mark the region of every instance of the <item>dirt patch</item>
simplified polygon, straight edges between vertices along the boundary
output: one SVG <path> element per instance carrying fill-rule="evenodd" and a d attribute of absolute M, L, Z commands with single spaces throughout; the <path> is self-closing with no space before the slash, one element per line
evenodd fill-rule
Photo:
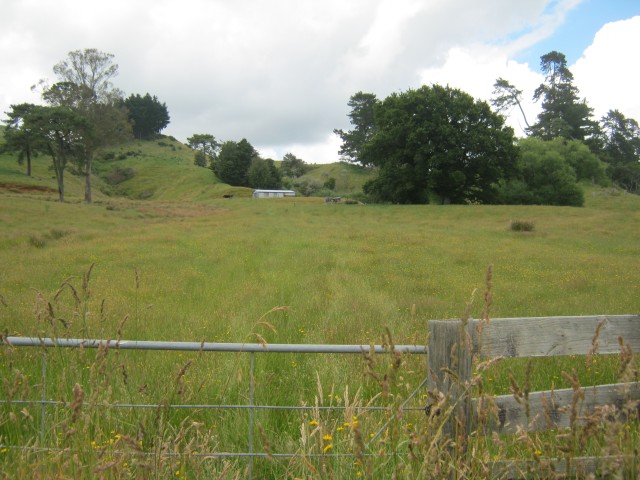
<path fill-rule="evenodd" d="M 31 193 L 35 192 L 40 193 L 57 193 L 57 190 L 49 187 L 44 186 L 32 185 L 24 185 L 8 183 L 0 183 L 0 189 L 8 190 L 13 192 L 22 193 Z"/>

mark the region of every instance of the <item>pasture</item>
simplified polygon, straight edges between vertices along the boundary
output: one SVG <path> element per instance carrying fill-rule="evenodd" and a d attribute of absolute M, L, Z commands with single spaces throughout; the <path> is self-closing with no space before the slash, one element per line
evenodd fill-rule
<path fill-rule="evenodd" d="M 219 184 L 210 196 L 203 185 L 186 201 L 169 192 L 159 199 L 137 200 L 97 195 L 95 205 L 85 206 L 74 198 L 75 178 L 69 177 L 70 203 L 54 202 L 55 192 L 0 188 L 0 325 L 4 335 L 212 342 L 368 344 L 391 340 L 396 344 L 425 344 L 428 320 L 484 315 L 486 290 L 492 292 L 491 317 L 621 314 L 640 312 L 640 198 L 612 190 L 588 188 L 586 207 L 326 205 L 319 199 L 222 199 Z M 87 447 L 90 453 L 79 459 L 56 452 L 53 460 L 6 450 L 2 470 L 5 476 L 34 466 L 44 477 L 57 470 L 62 477 L 144 478 L 151 471 L 161 478 L 195 478 L 204 474 L 245 475 L 243 460 L 170 459 L 150 466 L 135 459 L 136 450 L 157 449 L 162 442 L 173 448 L 216 448 L 244 450 L 241 425 L 247 425 L 242 413 L 131 412 L 114 417 L 78 407 L 78 419 L 70 408 L 59 413 L 46 435 L 71 450 Z M 247 359 L 239 355 L 133 354 L 80 351 L 51 355 L 49 396 L 73 403 L 75 382 L 82 386 L 84 398 L 114 403 L 123 399 L 148 403 L 236 403 L 247 398 Z M 305 358 L 288 354 L 258 356 L 256 368 L 256 403 L 312 406 L 314 402 L 361 406 L 370 401 L 396 406 L 424 378 L 425 358 L 407 358 L 395 367 L 383 358 L 368 364 L 358 357 Z M 330 441 L 312 437 L 313 415 L 261 412 L 256 421 L 262 432 L 257 449 L 324 451 Z M 619 364 L 617 358 L 602 358 L 594 365 L 577 358 L 554 358 L 526 376 L 535 390 L 570 386 L 560 372 L 575 369 L 583 385 L 617 382 Z M 420 476 L 397 459 L 369 469 L 338 459 L 327 465 L 264 461 L 256 466 L 264 476 L 309 478 L 371 476 L 385 472 Z M 41 352 L 3 349 L 0 361 L 5 385 L 3 398 L 38 395 Z M 4 406 L 0 438 L 37 445 L 37 412 Z M 486 375 L 484 390 L 494 394 L 510 393 L 509 369 L 521 380 L 525 377 L 524 362 L 510 361 L 491 368 Z M 351 421 L 333 416 L 330 429 L 320 432 L 332 442 L 333 451 L 353 452 L 354 438 L 339 445 L 337 437 Z M 406 418 L 385 447 L 393 451 L 405 450 L 419 419 Z M 127 455 L 106 461 L 103 453 L 123 438 L 133 440 Z M 388 395 L 384 396 L 372 370 L 395 380 Z M 532 232 L 511 231 L 512 220 L 526 220 L 536 225 Z M 536 453 L 516 444 L 504 448 L 519 457 L 534 458 Z M 381 419 L 372 417 L 365 433 L 374 432 Z M 495 447 L 485 446 L 482 455 L 496 456 Z M 493 265 L 490 286 L 486 279 L 487 266 Z M 0 179 L 8 184 L 6 167 Z M 414 406 L 425 405 L 420 395 Z"/>

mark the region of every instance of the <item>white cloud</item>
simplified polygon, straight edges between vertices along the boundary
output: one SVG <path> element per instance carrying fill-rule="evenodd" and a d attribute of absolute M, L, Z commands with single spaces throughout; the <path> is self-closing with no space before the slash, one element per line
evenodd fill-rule
<path fill-rule="evenodd" d="M 594 110 L 596 118 L 600 118 L 610 110 L 617 109 L 627 117 L 640 121 L 640 97 L 637 92 L 640 84 L 640 65 L 635 56 L 635 50 L 640 43 L 640 15 L 630 19 L 606 24 L 596 35 L 593 42 L 584 52 L 583 56 L 570 68 L 574 76 L 576 86 L 580 89 L 580 94 L 587 99 L 588 103 Z"/>
<path fill-rule="evenodd" d="M 375 93 L 378 98 L 428 82 L 448 83 L 486 100 L 498 75 L 524 90 L 527 101 L 540 81 L 539 74 L 512 60 L 517 53 L 550 34 L 580 0 L 384 0 L 275 0 L 269 3 L 258 0 L 182 0 L 113 0 L 107 3 L 88 0 L 4 0 L 0 24 L 0 112 L 8 110 L 10 103 L 33 101 L 29 87 L 43 77 L 53 77 L 52 67 L 74 49 L 95 48 L 114 54 L 121 71 L 114 83 L 128 94 L 150 92 L 168 105 L 172 121 L 165 132 L 183 140 L 194 133 L 211 133 L 221 141 L 247 139 L 259 150 L 280 156 L 289 151 L 311 163 L 337 161 L 339 141 L 332 133 L 334 128 L 349 128 L 347 100 L 358 90 Z M 576 81 L 583 94 L 590 98 L 594 89 L 584 78 L 593 71 L 579 63 L 608 65 L 596 45 L 613 42 L 604 30 L 576 66 Z M 637 73 L 629 72 L 631 65 L 611 64 L 611 78 L 623 71 L 626 78 L 608 82 L 619 88 L 621 98 L 634 95 Z M 530 122 L 536 114 L 535 106 L 526 105 Z M 619 33 L 637 38 L 636 32 Z"/>

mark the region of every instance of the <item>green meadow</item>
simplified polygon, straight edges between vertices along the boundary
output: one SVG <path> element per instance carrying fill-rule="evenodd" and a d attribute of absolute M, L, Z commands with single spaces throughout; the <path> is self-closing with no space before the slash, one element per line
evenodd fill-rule
<path fill-rule="evenodd" d="M 325 204 L 320 198 L 251 199 L 250 192 L 215 182 L 211 171 L 193 166 L 189 149 L 169 140 L 120 146 L 96 165 L 94 205 L 82 204 L 82 178 L 66 173 L 68 203 L 59 203 L 45 158 L 34 160 L 34 178 L 26 177 L 14 158 L 0 155 L 0 325 L 3 335 L 24 336 L 211 342 L 357 344 L 426 344 L 428 320 L 483 316 L 486 290 L 492 292 L 491 317 L 514 317 L 634 314 L 640 311 L 640 197 L 587 185 L 585 208 L 530 206 L 433 205 L 421 206 Z M 131 411 L 102 413 L 90 408 L 72 407 L 79 396 L 73 385 L 82 387 L 84 399 L 96 403 L 205 404 L 246 404 L 248 400 L 248 355 L 84 351 L 48 353 L 48 398 L 69 402 L 48 415 L 47 431 L 40 432 L 40 406 L 3 406 L 0 440 L 6 444 L 59 445 L 61 450 L 43 459 L 38 453 L 4 450 L 3 475 L 35 468 L 43 478 L 55 473 L 62 478 L 195 478 L 210 475 L 244 478 L 247 461 L 235 459 L 210 461 L 188 456 L 151 461 L 137 454 L 176 449 L 183 451 L 246 451 L 246 412 Z M 427 359 L 417 355 L 394 366 L 386 356 L 370 360 L 356 356 L 256 354 L 255 403 L 266 405 L 342 405 L 345 412 L 256 413 L 255 451 L 353 453 L 357 439 L 338 441 L 359 414 L 363 435 L 373 435 L 383 420 L 360 412 L 364 405 L 399 405 L 424 379 Z M 403 471 L 407 478 L 424 478 L 397 459 L 366 467 L 337 459 L 322 462 L 256 460 L 256 478 L 351 478 Z M 3 398 L 40 399 L 42 350 L 3 348 L 0 360 L 4 382 Z M 578 358 L 543 359 L 531 378 L 533 390 L 568 387 L 560 371 L 576 369 L 584 386 L 617 381 L 618 360 L 603 358 L 595 369 Z M 509 369 L 522 379 L 523 364 L 513 361 L 491 370 L 483 388 L 491 394 L 510 393 Z M 398 425 L 393 452 L 405 451 L 411 437 L 406 435 L 422 418 L 415 412 Z M 362 183 L 362 171 L 351 177 L 346 166 L 334 174 L 347 190 Z M 509 227 L 515 219 L 534 223 L 532 232 L 514 232 Z M 116 183 L 107 181 L 115 170 L 133 172 L 132 178 Z M 512 446 L 510 452 L 528 459 L 534 453 Z M 383 392 L 382 377 L 394 380 L 390 393 Z M 120 449 L 127 453 L 105 461 L 105 453 Z M 411 405 L 425 406 L 420 392 Z M 65 456 L 64 449 L 86 453 Z M 314 421 L 324 429 L 314 433 Z M 485 276 L 491 265 L 490 286 Z"/>

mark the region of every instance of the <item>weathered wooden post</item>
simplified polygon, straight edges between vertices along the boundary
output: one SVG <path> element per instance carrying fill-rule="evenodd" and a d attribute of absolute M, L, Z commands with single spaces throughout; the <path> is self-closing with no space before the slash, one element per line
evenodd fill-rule
<path fill-rule="evenodd" d="M 473 324 L 465 320 L 433 320 L 428 323 L 430 334 L 428 364 L 429 391 L 436 393 L 440 392 L 448 398 L 440 412 L 441 415 L 449 415 L 445 419 L 444 434 L 452 440 L 459 439 L 466 439 L 470 426 L 470 398 L 468 392 L 468 385 L 471 378 L 471 368 L 472 362 L 470 330 Z"/>

